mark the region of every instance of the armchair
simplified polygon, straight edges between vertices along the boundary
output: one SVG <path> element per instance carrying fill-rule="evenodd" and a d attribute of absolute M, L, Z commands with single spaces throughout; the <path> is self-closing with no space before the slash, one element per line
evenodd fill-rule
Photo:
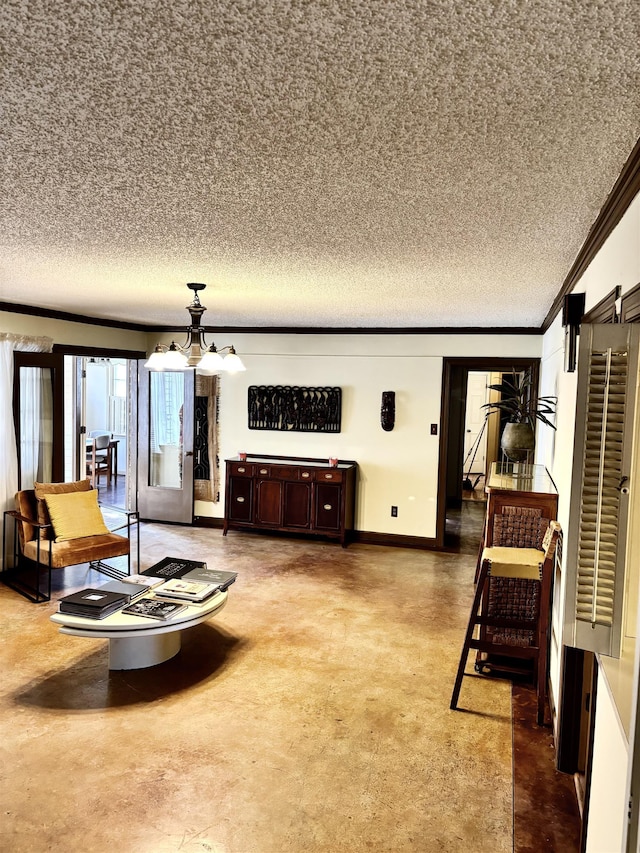
<path fill-rule="evenodd" d="M 3 569 L 0 580 L 34 602 L 48 601 L 51 597 L 52 570 L 87 563 L 92 568 L 116 579 L 131 573 L 131 534 L 134 527 L 137 553 L 136 558 L 138 568 L 140 554 L 138 513 L 105 506 L 111 524 L 107 527 L 96 492 L 88 479 L 69 483 L 36 483 L 34 489 L 19 491 L 16 495 L 16 509 L 4 512 L 3 535 Z M 127 570 L 123 572 L 103 561 L 118 556 L 127 556 Z M 12 564 L 7 566 L 7 546 L 13 533 Z M 46 585 L 43 590 L 43 577 Z"/>

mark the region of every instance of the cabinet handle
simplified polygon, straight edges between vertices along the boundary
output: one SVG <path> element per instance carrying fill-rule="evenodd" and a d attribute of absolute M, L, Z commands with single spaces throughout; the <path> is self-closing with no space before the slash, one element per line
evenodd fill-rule
<path fill-rule="evenodd" d="M 324 510 L 329 511 L 332 509 L 332 505 L 328 504 L 326 504 L 323 506 Z"/>
<path fill-rule="evenodd" d="M 245 467 L 238 467 L 238 469 L 237 469 L 239 473 L 243 473 L 247 470 L 246 469 Z"/>
<path fill-rule="evenodd" d="M 268 474 L 267 469 L 263 469 L 265 468 L 261 469 L 260 470 L 259 474 Z"/>
<path fill-rule="evenodd" d="M 333 479 L 333 475 L 329 473 L 326 473 L 324 476 L 326 477 L 324 478 L 330 480 Z"/>
<path fill-rule="evenodd" d="M 245 500 L 245 498 L 241 496 L 236 498 L 237 502 L 243 503 Z"/>
<path fill-rule="evenodd" d="M 309 472 L 303 472 L 302 475 L 303 478 L 309 478 L 310 476 Z"/>

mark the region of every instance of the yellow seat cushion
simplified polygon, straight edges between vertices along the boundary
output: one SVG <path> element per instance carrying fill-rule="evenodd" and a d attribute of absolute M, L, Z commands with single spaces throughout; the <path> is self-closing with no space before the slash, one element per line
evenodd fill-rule
<path fill-rule="evenodd" d="M 49 494 L 44 496 L 55 534 L 55 541 L 59 542 L 92 536 L 108 534 L 109 530 L 106 526 L 98 502 L 98 493 L 94 490 L 54 494 Z"/>
<path fill-rule="evenodd" d="M 545 551 L 532 548 L 522 548 L 494 546 L 484 548 L 481 559 L 490 561 L 490 572 L 492 576 L 538 580 L 540 579 L 541 567 L 545 557 Z"/>

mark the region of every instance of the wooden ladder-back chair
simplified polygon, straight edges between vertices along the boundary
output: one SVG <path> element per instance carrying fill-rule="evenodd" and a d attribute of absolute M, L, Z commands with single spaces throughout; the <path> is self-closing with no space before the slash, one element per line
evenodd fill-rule
<path fill-rule="evenodd" d="M 99 481 L 101 474 L 106 474 L 107 480 L 107 486 L 110 486 L 112 474 L 112 450 L 111 446 L 112 438 L 112 434 L 108 432 L 93 431 L 90 435 L 86 449 L 86 473 L 90 477 L 92 486 L 95 488 Z"/>
<path fill-rule="evenodd" d="M 561 529 L 557 520 L 548 524 L 541 548 L 527 547 L 489 546 L 483 550 L 475 590 L 450 704 L 451 709 L 456 711 L 469 651 L 474 648 L 478 653 L 530 661 L 537 693 L 537 723 L 543 725 L 547 694 L 547 675 L 551 596 L 554 575 L 556 550 Z M 525 580 L 536 587 L 536 593 L 526 615 L 509 613 L 505 607 L 491 607 L 492 583 L 500 583 L 508 598 L 509 582 Z M 482 672 L 482 661 L 475 665 L 478 672 Z M 478 627 L 478 636 L 474 637 Z"/>
<path fill-rule="evenodd" d="M 99 505 L 97 491 L 92 489 L 91 482 L 87 479 L 69 483 L 36 483 L 34 489 L 19 491 L 16 495 L 16 509 L 4 512 L 3 535 L 3 570 L 0 580 L 34 602 L 48 601 L 51 597 L 52 570 L 87 563 L 94 569 L 115 579 L 131 573 L 131 535 L 135 530 L 136 566 L 140 566 L 139 513 Z M 116 569 L 104 561 L 119 556 L 127 556 L 127 571 Z M 8 559 L 8 545 L 12 537 L 12 558 Z M 111 521 L 109 527 L 105 522 L 103 508 Z"/>

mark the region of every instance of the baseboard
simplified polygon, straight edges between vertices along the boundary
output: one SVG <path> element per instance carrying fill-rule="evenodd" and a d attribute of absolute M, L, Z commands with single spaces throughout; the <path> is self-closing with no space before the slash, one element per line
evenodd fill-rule
<path fill-rule="evenodd" d="M 435 538 L 408 536 L 362 531 L 351 531 L 348 541 L 363 544 L 370 544 L 391 547 L 399 547 L 426 550 L 444 550 L 439 547 Z M 193 526 L 221 529 L 224 525 L 224 519 L 204 516 L 194 516 Z M 295 539 L 306 535 L 302 533 L 295 535 Z M 261 529 L 260 533 L 269 533 L 269 530 Z"/>
<path fill-rule="evenodd" d="M 224 522 L 223 518 L 204 516 L 194 516 L 193 522 L 194 526 L 213 527 L 223 527 Z"/>
<path fill-rule="evenodd" d="M 400 535 L 362 531 L 353 531 L 351 541 L 357 542 L 363 544 L 370 544 L 394 547 L 400 547 L 427 550 L 434 550 L 438 549 L 436 538 Z"/>

